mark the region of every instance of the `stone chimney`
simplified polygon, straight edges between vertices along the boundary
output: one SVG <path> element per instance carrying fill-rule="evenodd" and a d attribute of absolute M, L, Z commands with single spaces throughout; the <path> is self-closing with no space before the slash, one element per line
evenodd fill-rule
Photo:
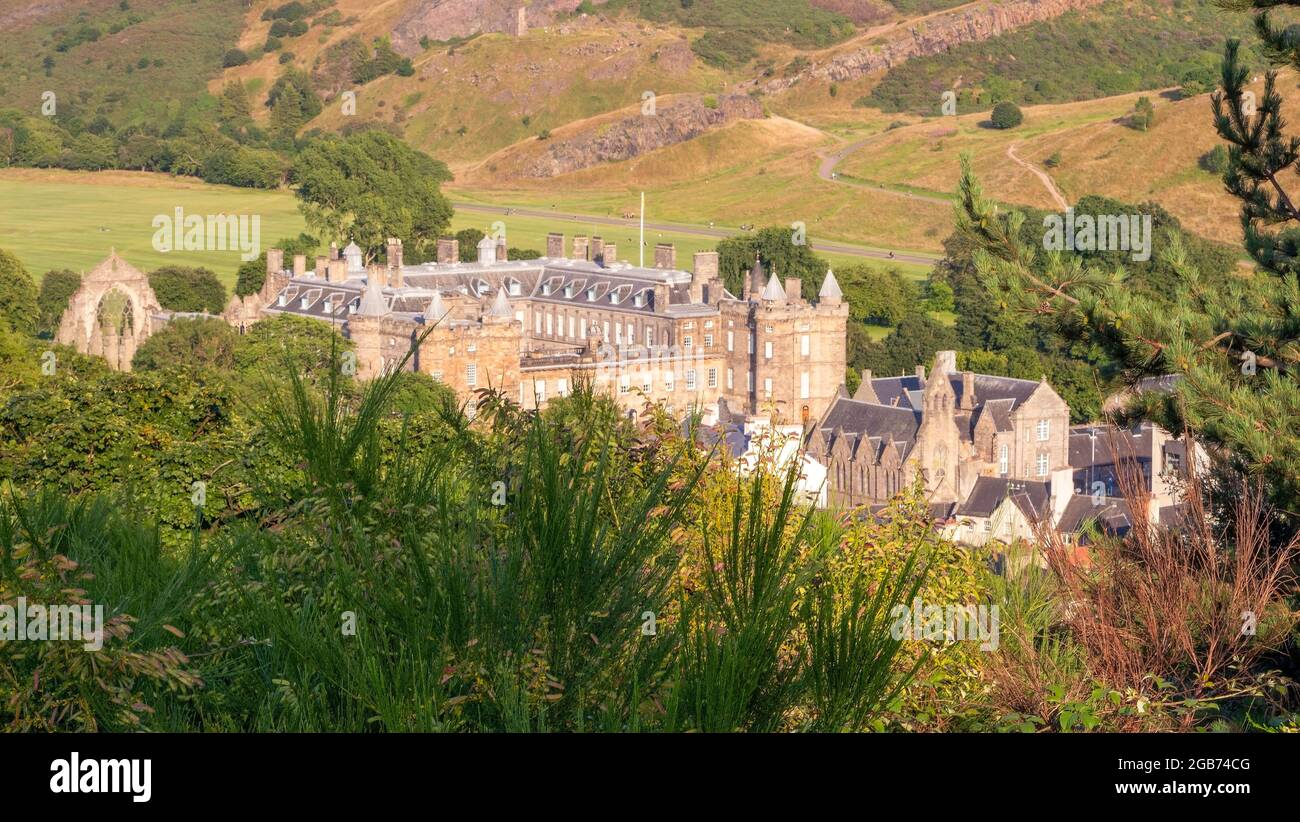
<path fill-rule="evenodd" d="M 562 258 L 565 256 L 564 251 L 564 234 L 557 232 L 551 232 L 547 234 L 546 247 L 546 257 L 554 259 Z"/>
<path fill-rule="evenodd" d="M 920 383 L 924 386 L 926 379 L 926 367 L 923 365 L 916 365 L 915 375 Z"/>
<path fill-rule="evenodd" d="M 573 248 L 572 257 L 576 259 L 586 260 L 588 253 L 588 239 L 586 235 L 576 235 L 573 240 Z"/>
<path fill-rule="evenodd" d="M 370 264 L 366 270 L 368 283 L 377 283 L 379 287 L 384 287 L 388 285 L 388 270 L 385 266 L 377 264 Z"/>
<path fill-rule="evenodd" d="M 786 297 L 788 302 L 797 302 L 801 301 L 801 278 L 789 277 L 784 280 Z"/>
<path fill-rule="evenodd" d="M 676 269 L 676 262 L 675 245 L 670 243 L 660 243 L 655 246 L 654 255 L 654 267 L 658 269 Z"/>
<path fill-rule="evenodd" d="M 347 261 L 341 258 L 335 258 L 327 261 L 327 273 L 326 280 L 332 283 L 340 283 L 346 280 L 347 276 Z"/>
<path fill-rule="evenodd" d="M 295 278 L 304 276 L 306 272 L 306 255 L 299 254 L 294 256 L 293 261 L 293 275 Z"/>
<path fill-rule="evenodd" d="M 438 238 L 436 246 L 436 259 L 439 264 L 449 264 L 459 262 L 459 244 L 457 239 L 453 238 Z"/>
<path fill-rule="evenodd" d="M 336 242 L 331 242 L 329 248 L 329 253 L 328 255 L 330 260 L 337 260 L 340 256 L 339 248 Z"/>
<path fill-rule="evenodd" d="M 328 257 L 319 255 L 315 257 L 315 263 L 314 272 L 316 277 L 322 279 L 326 278 Z"/>
<path fill-rule="evenodd" d="M 704 292 L 705 286 L 717 278 L 718 274 L 719 259 L 717 251 L 703 251 L 694 254 L 692 276 L 690 286 L 690 298 L 692 303 L 702 303 L 704 299 Z"/>
<path fill-rule="evenodd" d="M 603 247 L 602 264 L 608 265 L 617 261 L 617 247 L 616 243 L 606 243 Z"/>
<path fill-rule="evenodd" d="M 403 248 L 401 240 L 397 238 L 387 238 L 386 243 L 386 260 L 387 264 L 390 269 L 400 271 L 403 264 Z"/>
<path fill-rule="evenodd" d="M 976 404 L 975 387 L 975 376 L 973 371 L 966 371 L 962 373 L 962 395 L 960 401 L 960 408 L 965 411 L 970 411 L 974 410 Z"/>
<path fill-rule="evenodd" d="M 267 265 L 266 269 L 268 274 L 278 274 L 283 270 L 284 250 L 276 248 L 267 249 L 267 254 L 266 259 Z"/>
<path fill-rule="evenodd" d="M 602 237 L 593 235 L 589 249 L 589 259 L 594 262 L 603 265 L 604 255 L 604 245 Z"/>
<path fill-rule="evenodd" d="M 670 290 L 667 284 L 660 283 L 653 286 L 653 310 L 657 313 L 663 312 L 670 303 Z"/>
<path fill-rule="evenodd" d="M 496 240 L 496 262 L 503 262 L 508 260 L 508 249 L 506 237 L 501 233 Z"/>

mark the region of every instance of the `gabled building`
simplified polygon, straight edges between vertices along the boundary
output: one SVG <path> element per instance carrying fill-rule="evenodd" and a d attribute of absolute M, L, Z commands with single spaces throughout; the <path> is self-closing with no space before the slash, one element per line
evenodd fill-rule
<path fill-rule="evenodd" d="M 492 387 L 532 409 L 571 392 L 576 379 L 589 380 L 634 414 L 650 400 L 681 410 L 724 402 L 739 412 L 804 424 L 824 413 L 842 385 L 845 368 L 845 327 L 848 311 L 832 272 L 828 272 L 816 301 L 803 300 L 799 279 L 780 280 L 756 260 L 739 297 L 724 288 L 715 251 L 696 253 L 692 272 L 678 269 L 673 245 L 656 246 L 653 267 L 639 267 L 617 260 L 617 247 L 596 237 L 576 236 L 567 255 L 564 235 L 552 233 L 547 239 L 547 257 L 507 261 L 505 237 L 482 239 L 473 262 L 461 262 L 456 240 L 438 240 L 436 262 L 405 265 L 400 240 L 388 240 L 385 264 L 364 266 L 355 245 L 317 258 L 311 270 L 301 254 L 286 268 L 282 251 L 269 250 L 267 284 L 255 298 L 232 299 L 226 318 L 240 329 L 262 317 L 283 313 L 329 322 L 356 343 L 359 377 L 372 377 L 396 366 L 414 348 L 404 367 L 431 375 L 452 387 L 463 401 L 472 401 L 477 390 Z"/>

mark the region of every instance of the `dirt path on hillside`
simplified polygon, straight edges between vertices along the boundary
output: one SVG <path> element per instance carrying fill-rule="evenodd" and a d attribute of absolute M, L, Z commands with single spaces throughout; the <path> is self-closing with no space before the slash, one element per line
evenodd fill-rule
<path fill-rule="evenodd" d="M 1065 210 L 1070 207 L 1068 202 L 1048 174 L 1037 167 L 1019 157 L 1015 152 L 1015 147 L 1019 144 L 1014 142 L 1007 146 L 1006 154 L 1012 161 L 1033 173 L 1040 180 L 1059 209 Z"/>

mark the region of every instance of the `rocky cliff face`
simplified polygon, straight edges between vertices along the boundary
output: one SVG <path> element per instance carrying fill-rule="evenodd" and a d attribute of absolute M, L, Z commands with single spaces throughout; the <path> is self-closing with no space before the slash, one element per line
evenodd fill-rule
<path fill-rule="evenodd" d="M 413 7 L 409 13 L 393 27 L 392 40 L 395 49 L 407 56 L 412 56 L 421 50 L 419 43 L 422 36 L 437 41 L 469 37 L 481 33 L 503 32 L 518 35 L 528 28 L 547 25 L 553 22 L 556 14 L 573 12 L 582 0 L 425 0 Z M 606 0 L 594 0 L 597 6 Z"/>
<path fill-rule="evenodd" d="M 1002 4 L 990 5 L 936 17 L 889 36 L 886 40 L 843 54 L 814 65 L 794 76 L 774 79 L 763 84 L 762 89 L 769 93 L 782 91 L 803 79 L 842 81 L 857 79 L 877 71 L 886 70 L 913 58 L 943 53 L 960 44 L 985 40 L 1031 23 L 1054 18 L 1069 11 L 1083 9 L 1100 4 L 1104 0 L 1011 0 Z"/>
<path fill-rule="evenodd" d="M 693 97 L 659 105 L 654 116 L 635 115 L 580 135 L 556 141 L 548 147 L 542 156 L 526 164 L 523 172 L 526 177 L 547 178 L 605 163 L 630 159 L 654 150 L 688 140 L 739 119 L 756 119 L 764 116 L 758 101 L 746 95 L 727 95 L 717 99 L 716 106 L 706 105 L 703 98 Z"/>

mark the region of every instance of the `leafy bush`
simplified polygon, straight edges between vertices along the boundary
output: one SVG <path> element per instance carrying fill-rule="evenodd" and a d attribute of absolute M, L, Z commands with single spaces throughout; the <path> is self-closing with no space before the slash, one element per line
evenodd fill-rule
<path fill-rule="evenodd" d="M 1009 101 L 1003 101 L 995 105 L 991 113 L 990 121 L 993 127 L 1000 129 L 1009 129 L 1020 125 L 1023 120 L 1023 115 L 1019 107 Z"/>

